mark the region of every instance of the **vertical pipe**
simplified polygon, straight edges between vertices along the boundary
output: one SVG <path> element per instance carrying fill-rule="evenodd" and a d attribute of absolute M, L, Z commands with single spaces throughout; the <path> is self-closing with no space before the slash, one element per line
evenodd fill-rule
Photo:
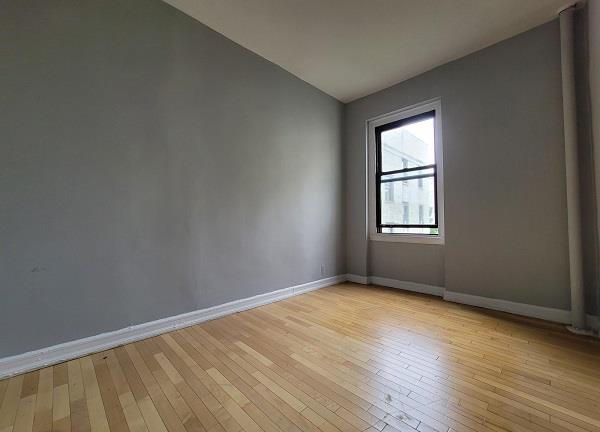
<path fill-rule="evenodd" d="M 570 276 L 571 298 L 571 318 L 573 330 L 584 330 L 586 326 L 585 303 L 583 283 L 581 213 L 580 204 L 577 129 L 574 60 L 574 7 L 570 7 L 560 12 L 561 60 L 564 127 L 565 157 L 566 171 L 567 211 Z"/>
<path fill-rule="evenodd" d="M 600 0 L 588 1 L 588 11 L 589 15 L 588 22 L 589 64 L 591 111 L 591 116 L 593 147 L 595 170 L 596 216 L 598 231 L 597 245 L 600 245 Z M 600 285 L 596 285 L 596 315 L 600 317 Z M 597 333 L 600 337 L 600 323 L 598 323 Z M 597 264 L 600 269 L 600 262 Z"/>

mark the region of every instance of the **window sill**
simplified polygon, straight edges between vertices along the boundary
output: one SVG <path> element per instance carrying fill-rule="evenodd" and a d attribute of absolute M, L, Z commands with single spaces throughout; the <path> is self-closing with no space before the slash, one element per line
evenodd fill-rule
<path fill-rule="evenodd" d="M 399 242 L 406 243 L 429 244 L 438 244 L 442 245 L 445 243 L 443 237 L 438 235 L 435 236 L 431 235 L 407 234 L 391 234 L 373 233 L 369 236 L 371 241 L 386 242 Z"/>

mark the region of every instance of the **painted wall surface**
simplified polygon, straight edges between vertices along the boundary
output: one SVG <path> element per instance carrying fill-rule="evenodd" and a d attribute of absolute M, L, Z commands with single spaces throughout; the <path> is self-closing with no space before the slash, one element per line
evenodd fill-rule
<path fill-rule="evenodd" d="M 327 277 L 345 272 L 343 231 L 342 104 L 158 0 L 114 0 L 30 2 L 1 1 L 0 40 L 2 87 L 0 94 L 0 330 L 0 357 L 6 356 Z"/>
<path fill-rule="evenodd" d="M 382 91 L 350 103 L 345 108 L 347 255 L 348 273 L 367 274 L 442 286 L 451 291 L 554 308 L 570 309 L 567 237 L 559 28 L 556 20 Z M 368 242 L 366 231 L 366 119 L 437 97 L 441 97 L 443 121 L 445 218 L 446 242 L 444 246 L 396 243 Z"/>

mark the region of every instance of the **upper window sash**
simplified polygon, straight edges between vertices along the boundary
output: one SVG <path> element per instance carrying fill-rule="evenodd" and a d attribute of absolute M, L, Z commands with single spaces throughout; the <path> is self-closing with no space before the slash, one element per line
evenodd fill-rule
<path fill-rule="evenodd" d="M 429 119 L 435 119 L 435 110 L 432 110 L 401 119 L 380 125 L 375 127 L 376 134 L 380 135 L 383 132 L 394 129 L 414 123 Z"/>

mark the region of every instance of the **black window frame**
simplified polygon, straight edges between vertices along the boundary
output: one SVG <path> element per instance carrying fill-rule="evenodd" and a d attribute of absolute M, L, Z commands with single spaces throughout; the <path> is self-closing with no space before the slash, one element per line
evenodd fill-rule
<path fill-rule="evenodd" d="M 376 193 L 376 229 L 377 233 L 383 233 L 383 228 L 426 228 L 439 229 L 438 194 L 437 163 L 414 167 L 388 171 L 382 171 L 382 145 L 381 136 L 383 132 L 417 122 L 432 118 L 434 121 L 434 129 L 435 131 L 436 109 L 388 123 L 375 127 L 376 155 L 375 191 Z M 434 187 L 434 224 L 381 224 L 381 184 L 389 182 L 397 182 L 418 179 L 429 178 L 433 177 Z M 383 176 L 394 174 L 401 174 L 424 170 L 432 170 L 432 174 L 420 174 L 398 179 L 382 180 Z M 437 236 L 440 234 L 434 234 L 420 233 L 417 235 L 432 236 Z M 384 233 L 392 235 L 404 233 Z"/>

